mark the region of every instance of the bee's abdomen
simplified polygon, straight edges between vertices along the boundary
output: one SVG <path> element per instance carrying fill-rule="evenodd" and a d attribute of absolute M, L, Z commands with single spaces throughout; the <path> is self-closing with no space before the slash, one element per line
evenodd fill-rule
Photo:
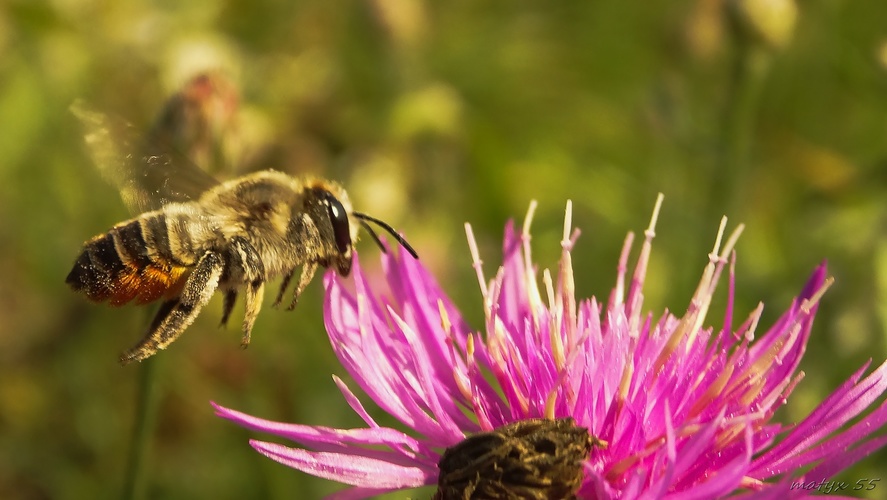
<path fill-rule="evenodd" d="M 119 224 L 106 233 L 96 236 L 85 244 L 66 281 L 74 290 L 82 292 L 90 299 L 97 302 L 109 301 L 113 305 L 121 305 L 136 299 L 138 303 L 147 303 L 177 291 L 180 281 L 188 268 L 176 262 L 171 254 L 166 228 L 166 218 L 162 212 L 156 212 Z"/>

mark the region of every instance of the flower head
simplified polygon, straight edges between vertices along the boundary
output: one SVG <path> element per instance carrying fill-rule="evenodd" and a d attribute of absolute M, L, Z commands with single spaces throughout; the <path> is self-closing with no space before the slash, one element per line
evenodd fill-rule
<path fill-rule="evenodd" d="M 571 228 L 571 210 L 568 202 L 561 257 L 554 276 L 546 269 L 540 279 L 529 248 L 533 204 L 520 234 L 509 223 L 504 237 L 504 262 L 492 280 L 486 281 L 470 227 L 466 225 L 486 316 L 482 332 L 470 327 L 420 262 L 388 254 L 381 256 L 388 286 L 373 289 L 356 261 L 351 288 L 333 272 L 326 275 L 325 323 L 334 352 L 360 389 L 385 411 L 400 421 L 409 432 L 378 425 L 349 387 L 334 375 L 334 380 L 351 408 L 366 422 L 366 428 L 344 429 L 271 422 L 218 406 L 217 414 L 247 427 L 290 439 L 300 447 L 255 440 L 250 444 L 261 453 L 290 467 L 353 486 L 336 497 L 358 498 L 409 487 L 438 484 L 442 454 L 475 435 L 501 429 L 506 436 L 523 420 L 572 418 L 576 425 L 589 431 L 596 446 L 588 446 L 575 495 L 579 498 L 661 498 L 675 493 L 707 499 L 739 492 L 764 497 L 801 493 L 791 482 L 828 477 L 886 444 L 887 436 L 868 437 L 887 420 L 887 405 L 882 404 L 848 429 L 844 425 L 870 407 L 887 388 L 887 362 L 863 379 L 864 366 L 805 419 L 792 427 L 771 420 L 804 374 L 796 372 L 806 346 L 819 299 L 829 284 L 824 265 L 818 267 L 791 307 L 762 335 L 756 338 L 761 305 L 737 326 L 733 327 L 734 249 L 741 227 L 721 245 L 725 220 L 696 291 L 684 315 L 644 313 L 642 292 L 659 203 L 645 237 L 634 273 L 626 285 L 627 262 L 633 235 L 627 237 L 619 263 L 617 282 L 605 306 L 596 299 L 576 300 L 571 260 L 578 233 Z M 704 325 L 715 286 L 729 262 L 729 298 L 722 324 L 714 328 Z"/>

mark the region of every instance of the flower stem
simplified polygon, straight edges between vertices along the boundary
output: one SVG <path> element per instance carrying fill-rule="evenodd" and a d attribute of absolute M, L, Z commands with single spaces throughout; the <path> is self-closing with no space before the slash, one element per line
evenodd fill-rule
<path fill-rule="evenodd" d="M 140 362 L 139 369 L 135 420 L 127 463 L 122 496 L 122 500 L 140 500 L 145 498 L 146 480 L 146 472 L 145 463 L 149 450 L 157 413 L 157 399 L 156 383 L 157 364 L 155 356 Z"/>
<path fill-rule="evenodd" d="M 757 114 L 759 110 L 761 92 L 770 64 L 771 54 L 764 48 L 744 40 L 738 40 L 735 45 L 727 97 L 722 118 L 720 152 L 713 174 L 709 203 L 710 213 L 734 212 L 750 193 L 739 192 L 748 181 L 752 165 L 750 159 Z"/>

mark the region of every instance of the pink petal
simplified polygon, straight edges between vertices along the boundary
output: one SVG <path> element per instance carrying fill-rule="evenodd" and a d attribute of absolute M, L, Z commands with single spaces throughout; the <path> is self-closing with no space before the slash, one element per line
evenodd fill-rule
<path fill-rule="evenodd" d="M 244 427 L 281 436 L 319 451 L 347 454 L 366 457 L 373 457 L 378 460 L 404 464 L 413 463 L 429 468 L 435 468 L 439 457 L 434 453 L 430 453 L 424 444 L 398 430 L 381 427 L 365 429 L 337 429 L 325 427 L 282 423 L 265 420 L 225 408 L 212 402 L 218 415 L 236 422 Z M 370 446 L 387 446 L 390 450 L 367 448 Z"/>
<path fill-rule="evenodd" d="M 347 454 L 319 452 L 312 452 L 296 448 L 291 448 L 273 443 L 250 440 L 250 444 L 262 454 L 280 463 L 313 475 L 319 477 L 355 486 L 391 491 L 404 488 L 416 487 L 436 483 L 437 468 L 429 469 L 392 464 L 384 461 Z"/>

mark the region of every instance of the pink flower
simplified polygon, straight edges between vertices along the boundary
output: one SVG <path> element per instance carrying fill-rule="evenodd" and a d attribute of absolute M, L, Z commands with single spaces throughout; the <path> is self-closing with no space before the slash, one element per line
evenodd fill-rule
<path fill-rule="evenodd" d="M 818 302 L 829 283 L 824 265 L 819 266 L 788 310 L 762 335 L 755 339 L 762 305 L 737 326 L 733 327 L 734 248 L 741 226 L 721 245 L 725 220 L 698 287 L 684 315 L 664 314 L 657 319 L 642 309 L 642 292 L 660 197 L 630 282 L 626 284 L 627 260 L 634 235 L 628 234 L 620 260 L 618 280 L 606 304 L 575 297 L 572 259 L 578 231 L 571 231 L 571 204 L 567 205 L 562 255 L 554 276 L 546 269 L 540 279 L 531 257 L 529 230 L 534 204 L 519 235 L 511 223 L 505 228 L 504 261 L 492 281 L 486 282 L 470 226 L 466 226 L 485 310 L 483 333 L 469 326 L 426 269 L 415 259 L 382 255 L 387 287 L 371 288 L 357 261 L 353 271 L 353 287 L 332 272 L 326 275 L 325 323 L 335 354 L 363 392 L 410 431 L 378 426 L 355 394 L 337 377 L 333 377 L 348 404 L 366 422 L 367 428 L 342 429 L 267 421 L 216 405 L 217 414 L 243 426 L 292 440 L 298 448 L 253 439 L 249 444 L 267 457 L 302 471 L 353 486 L 334 495 L 338 498 L 362 498 L 404 488 L 438 484 L 440 454 L 472 435 L 528 419 L 569 417 L 607 445 L 593 447 L 584 463 L 578 498 L 711 498 L 737 494 L 765 499 L 808 495 L 810 482 L 828 478 L 886 444 L 887 436 L 871 437 L 887 420 L 887 406 L 883 403 L 850 427 L 847 423 L 873 406 L 887 388 L 887 362 L 863 379 L 867 363 L 801 422 L 787 427 L 771 419 L 804 376 L 796 370 L 804 353 Z M 704 326 L 713 292 L 729 258 L 729 298 L 722 324 L 714 328 Z"/>

